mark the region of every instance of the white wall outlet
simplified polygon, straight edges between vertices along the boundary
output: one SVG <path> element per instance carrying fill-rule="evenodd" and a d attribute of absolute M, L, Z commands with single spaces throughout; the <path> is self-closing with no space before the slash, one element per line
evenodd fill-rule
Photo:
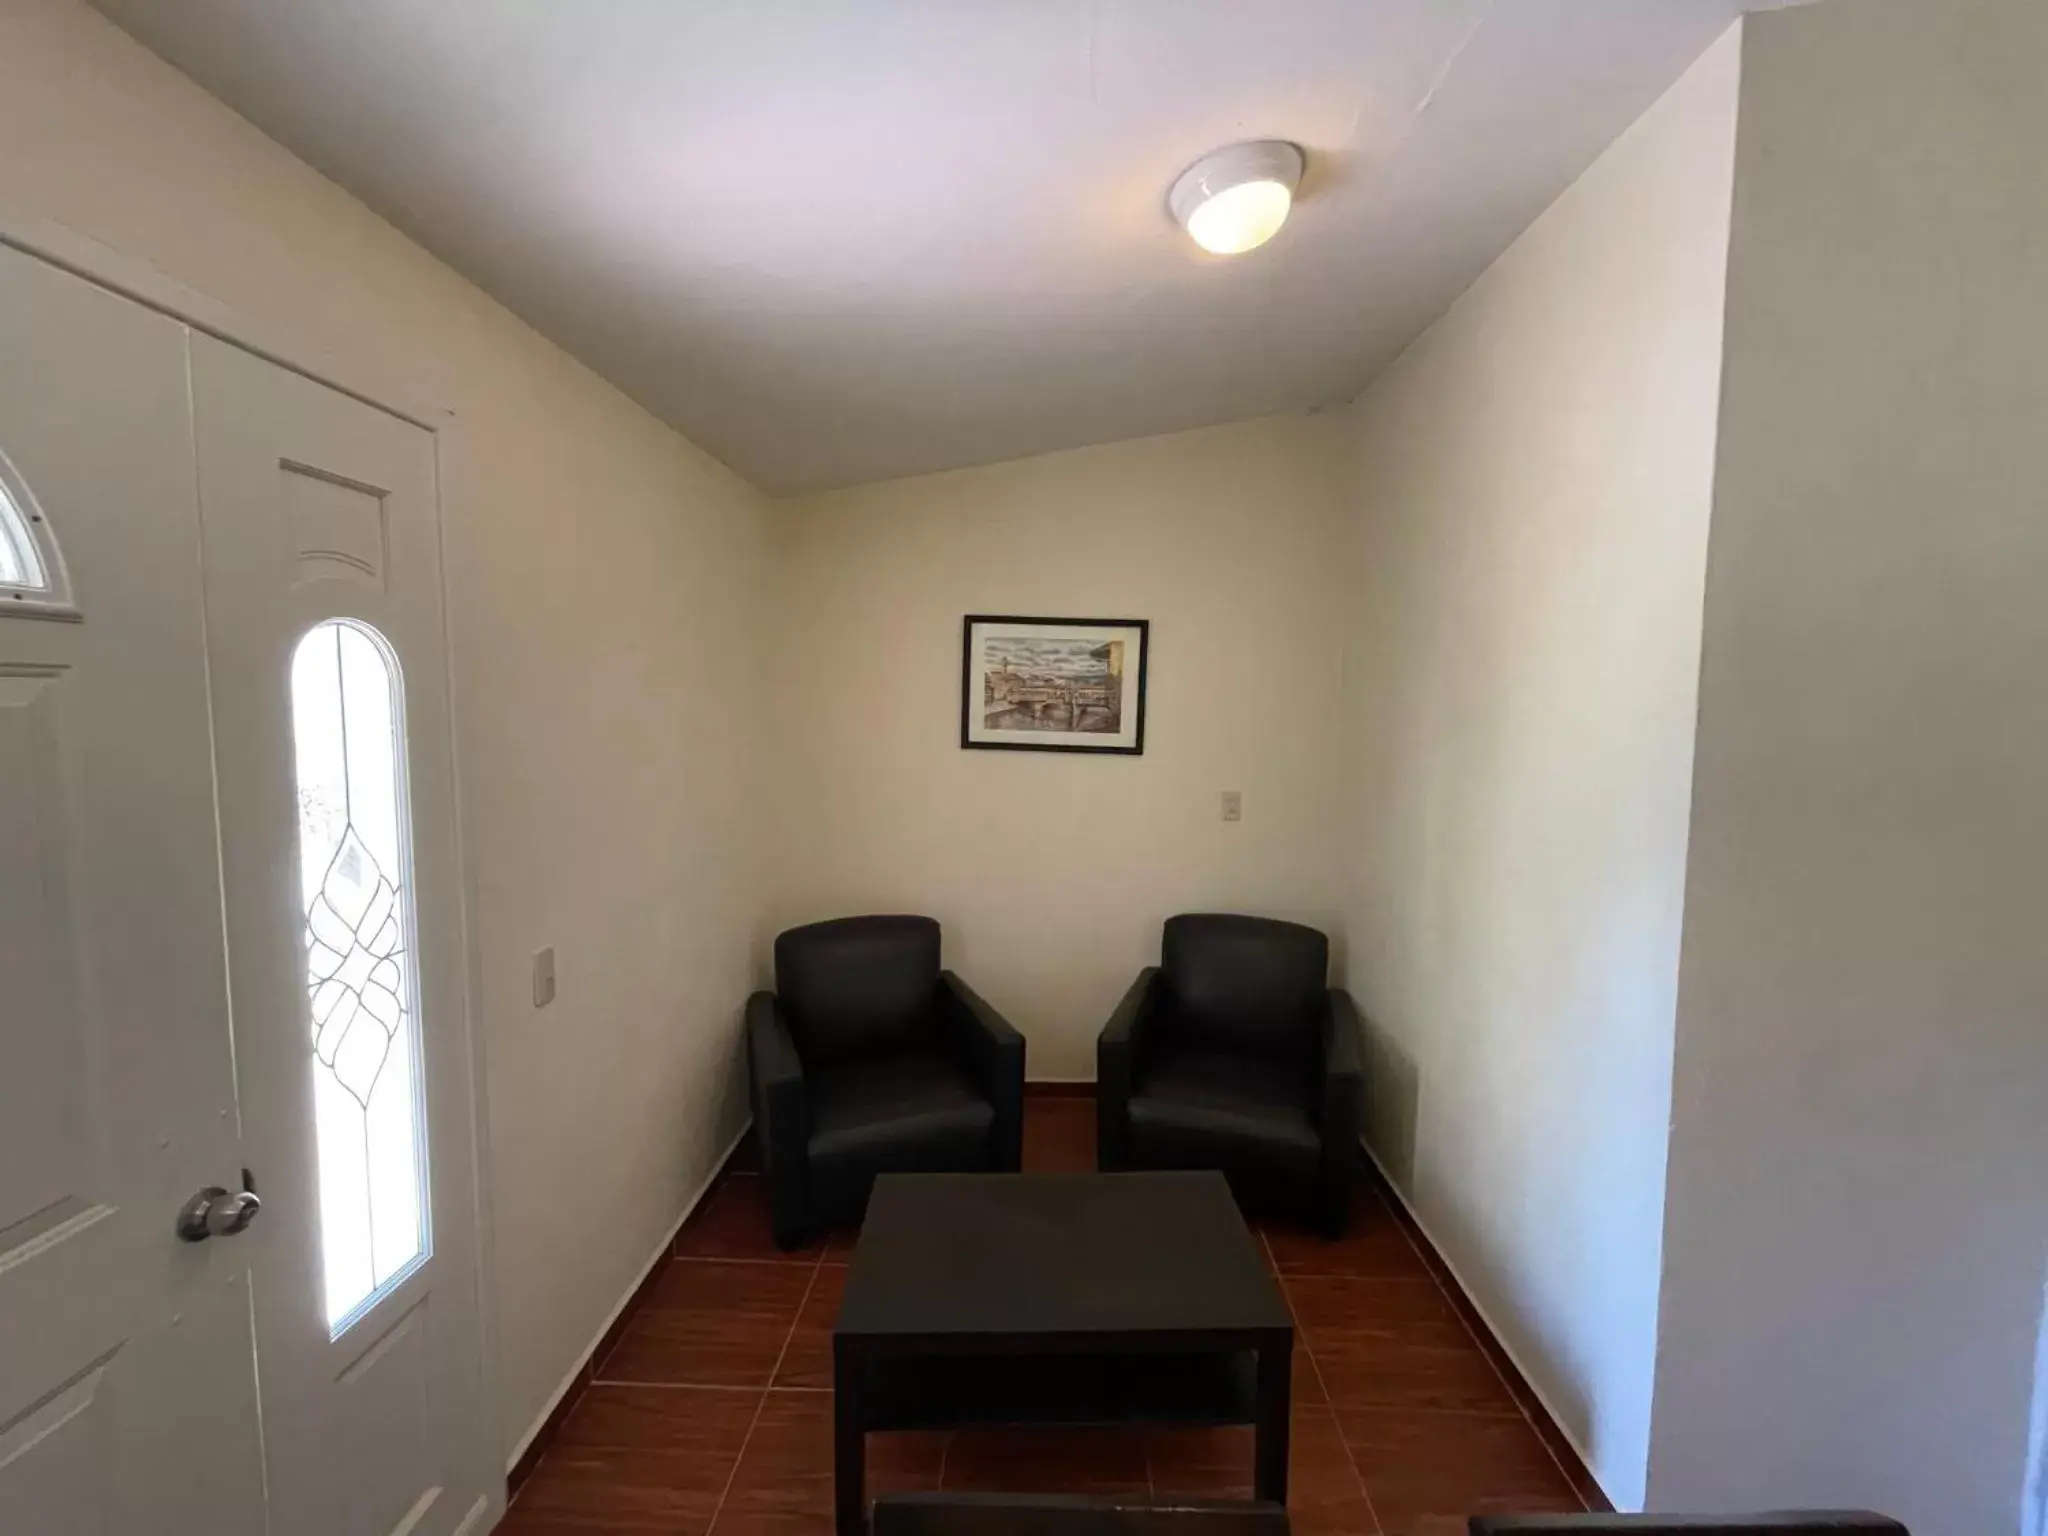
<path fill-rule="evenodd" d="M 534 952 L 532 963 L 532 990 L 533 1004 L 536 1009 L 547 1007 L 556 997 L 556 956 L 554 947 L 550 946 Z"/>
<path fill-rule="evenodd" d="M 1243 818 L 1243 796 L 1240 790 L 1226 790 L 1221 793 L 1221 819 L 1228 823 L 1240 822 Z"/>

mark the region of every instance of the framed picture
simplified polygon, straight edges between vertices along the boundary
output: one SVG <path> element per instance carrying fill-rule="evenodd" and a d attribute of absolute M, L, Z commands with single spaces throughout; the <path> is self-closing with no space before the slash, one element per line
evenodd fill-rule
<path fill-rule="evenodd" d="M 964 622 L 961 739 L 962 748 L 1139 754 L 1143 751 L 1148 628 L 1146 620 L 967 615 Z"/>

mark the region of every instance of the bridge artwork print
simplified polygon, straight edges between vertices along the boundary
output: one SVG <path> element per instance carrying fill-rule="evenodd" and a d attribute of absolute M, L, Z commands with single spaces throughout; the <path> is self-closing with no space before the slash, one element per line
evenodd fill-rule
<path fill-rule="evenodd" d="M 963 625 L 961 746 L 967 748 L 1136 754 L 1142 752 L 1149 623 L 1144 620 L 967 615 Z"/>

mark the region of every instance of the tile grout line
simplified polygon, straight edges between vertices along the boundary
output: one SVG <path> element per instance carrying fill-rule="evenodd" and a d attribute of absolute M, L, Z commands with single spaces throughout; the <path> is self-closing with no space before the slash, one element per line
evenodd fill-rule
<path fill-rule="evenodd" d="M 800 1260 L 780 1257 L 705 1256 L 690 1255 L 674 1258 L 671 1262 L 677 1264 L 700 1264 L 737 1267 L 744 1266 L 784 1271 L 792 1271 L 802 1268 L 816 1269 L 822 1263 L 822 1255 L 807 1257 Z"/>
<path fill-rule="evenodd" d="M 706 1529 L 706 1536 L 713 1536 L 736 1478 L 766 1405 L 767 1399 L 815 1284 L 822 1262 L 822 1253 L 813 1265 L 811 1277 L 792 1317 L 791 1323 L 763 1386 L 753 1415 Z"/>
<path fill-rule="evenodd" d="M 680 1381 L 640 1381 L 606 1376 L 602 1373 L 643 1318 L 639 1315 L 650 1309 L 643 1306 L 636 1309 L 633 1319 L 621 1330 L 618 1338 L 606 1352 L 601 1363 L 594 1360 L 588 1378 L 578 1395 L 578 1400 L 593 1386 L 601 1384 L 646 1387 L 670 1387 L 712 1390 L 751 1390 L 735 1383 Z M 703 1263 L 722 1264 L 755 1264 L 782 1269 L 797 1268 L 795 1261 L 763 1260 L 726 1257 L 720 1259 L 672 1256 L 665 1262 L 672 1266 Z M 818 1261 L 813 1260 L 814 1278 Z"/>
<path fill-rule="evenodd" d="M 673 1253 L 671 1257 L 671 1262 L 741 1265 L 770 1265 L 787 1268 L 794 1268 L 804 1264 L 817 1264 L 818 1259 L 797 1259 L 778 1256 L 753 1256 Z"/>
<path fill-rule="evenodd" d="M 1324 1405 L 1334 1417 L 1336 1412 L 1336 1405 L 1329 1395 L 1327 1379 L 1322 1376 L 1319 1362 L 1298 1319 L 1287 1283 L 1287 1275 L 1281 1270 L 1265 1233 L 1261 1232 L 1260 1237 L 1273 1264 L 1273 1272 L 1294 1323 L 1297 1338 L 1304 1354 L 1308 1356 L 1311 1369 L 1315 1372 Z"/>
<path fill-rule="evenodd" d="M 618 1334 L 600 1356 L 596 1346 L 580 1367 L 581 1380 L 554 1405 L 527 1444 L 541 1447 L 521 1472 L 516 1459 L 507 1474 L 508 1492 L 506 1507 L 508 1512 L 552 1453 L 553 1440 L 599 1380 L 602 1367 L 610 1362 L 632 1327 L 633 1315 L 641 1310 L 656 1273 L 668 1263 L 674 1263 L 687 1226 L 735 1175 L 731 1165 L 738 1141 L 727 1149 L 711 1179 L 698 1193 L 665 1245 L 665 1251 L 629 1294 L 607 1331 L 616 1326 Z"/>
<path fill-rule="evenodd" d="M 1536 1424 L 1527 1407 L 1450 1293 L 1449 1289 L 1405 1225 L 1394 1214 L 1385 1196 L 1374 1190 L 1374 1196 L 1400 1231 L 1403 1238 L 1446 1303 L 1456 1316 L 1461 1327 L 1479 1352 L 1515 1407 L 1517 1414 L 1534 1437 L 1582 1510 L 1589 1511 L 1591 1507 L 1577 1480 L 1559 1457 L 1550 1440 Z"/>
<path fill-rule="evenodd" d="M 1322 1375 L 1319 1361 L 1299 1321 L 1286 1276 L 1279 1271 L 1277 1259 L 1263 1231 L 1260 1238 L 1274 1262 L 1275 1275 L 1295 1326 L 1296 1334 L 1316 1376 L 1333 1429 L 1350 1465 L 1375 1536 L 1383 1536 L 1384 1526 L 1378 1515 L 1369 1487 L 1345 1432 L 1337 1406 L 1330 1396 L 1326 1379 Z"/>

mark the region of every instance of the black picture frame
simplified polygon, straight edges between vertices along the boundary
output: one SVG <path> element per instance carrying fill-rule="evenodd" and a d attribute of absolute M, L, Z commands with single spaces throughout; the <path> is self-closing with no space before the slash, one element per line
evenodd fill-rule
<path fill-rule="evenodd" d="M 1050 752 L 1127 756 L 1142 755 L 1144 750 L 1149 649 L 1149 620 L 1125 618 L 1080 618 L 992 614 L 970 614 L 963 616 L 960 691 L 960 746 L 967 750 Z M 1115 739 L 1099 744 L 1070 740 L 1031 740 L 1027 731 L 1003 732 L 1019 739 L 992 740 L 986 724 L 977 735 L 974 721 L 988 706 L 983 694 L 982 670 L 978 665 L 977 635 L 989 627 L 1127 631 L 1135 638 L 1136 652 L 1134 704 L 1135 719 L 1128 734 L 1120 730 Z M 1081 732 L 1054 731 L 1047 734 L 1070 737 Z"/>

